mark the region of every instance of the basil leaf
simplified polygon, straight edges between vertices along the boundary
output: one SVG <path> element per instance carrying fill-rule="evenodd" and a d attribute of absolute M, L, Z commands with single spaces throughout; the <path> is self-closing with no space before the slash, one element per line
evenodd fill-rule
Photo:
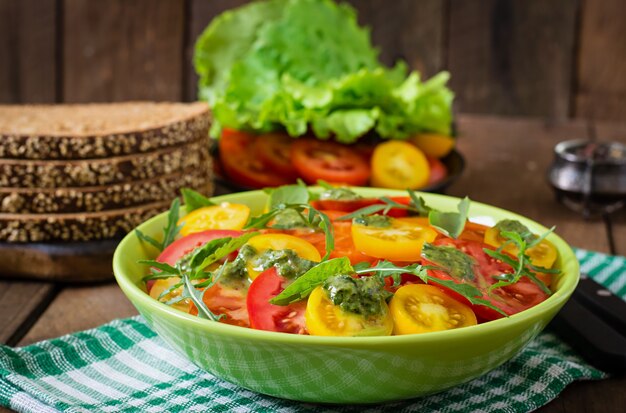
<path fill-rule="evenodd" d="M 437 229 L 443 234 L 456 239 L 462 232 L 466 223 L 469 208 L 470 200 L 467 196 L 458 204 L 458 212 L 443 212 L 435 210 L 431 210 L 428 215 L 429 219 L 429 224 Z"/>
<path fill-rule="evenodd" d="M 205 268 L 200 266 L 208 257 L 212 255 L 220 248 L 232 241 L 233 237 L 225 237 L 211 240 L 210 241 L 195 249 L 192 253 L 193 254 L 189 262 L 189 268 L 200 270 Z M 210 265 L 211 263 L 206 264 Z"/>
<path fill-rule="evenodd" d="M 352 274 L 354 271 L 347 257 L 341 257 L 322 262 L 312 268 L 298 278 L 274 298 L 270 300 L 270 304 L 285 306 L 303 300 L 308 297 L 311 292 L 318 286 L 324 283 L 329 277 L 340 274 Z"/>
<path fill-rule="evenodd" d="M 180 191 L 188 213 L 192 211 L 204 207 L 217 205 L 213 201 L 196 191 L 189 188 L 182 188 Z"/>

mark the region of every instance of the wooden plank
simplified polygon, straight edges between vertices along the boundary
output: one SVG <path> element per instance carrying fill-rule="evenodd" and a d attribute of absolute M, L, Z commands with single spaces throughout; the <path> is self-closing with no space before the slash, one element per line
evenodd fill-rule
<path fill-rule="evenodd" d="M 578 2 L 567 0 L 491 0 L 479 2 L 468 0 L 450 1 L 450 20 L 448 56 L 448 67 L 452 75 L 451 85 L 457 96 L 458 106 L 461 112 L 536 116 L 556 118 L 566 118 L 570 112 L 570 92 L 574 59 L 576 18 Z"/>
<path fill-rule="evenodd" d="M 604 224 L 600 220 L 586 221 L 579 215 L 556 202 L 553 191 L 546 179 L 546 173 L 553 159 L 553 147 L 560 141 L 568 139 L 583 138 L 587 137 L 587 126 L 585 122 L 551 123 L 535 120 L 527 120 L 465 115 L 459 117 L 459 125 L 460 137 L 458 143 L 459 150 L 467 160 L 466 170 L 458 181 L 450 189 L 450 194 L 458 196 L 468 195 L 473 200 L 487 203 L 519 213 L 548 226 L 556 225 L 558 234 L 574 246 L 599 251 L 608 252 L 608 244 Z"/>
<path fill-rule="evenodd" d="M 78 331 L 96 327 L 117 318 L 122 318 L 136 315 L 137 311 L 115 283 L 106 283 L 108 284 L 95 285 L 84 287 L 68 287 L 62 290 L 57 297 L 21 341 L 18 345 L 24 345 Z"/>
<path fill-rule="evenodd" d="M 596 119 L 619 120 L 626 118 L 626 79 L 623 75 L 626 70 L 626 26 L 624 22 L 626 18 L 626 3 L 622 0 L 610 0 L 596 1 L 584 0 L 582 5 L 579 54 L 578 61 L 578 76 L 576 80 L 576 86 L 577 90 L 575 112 L 576 116 Z"/>
<path fill-rule="evenodd" d="M 557 398 L 542 408 L 535 411 L 539 413 L 605 413 L 611 412 L 618 413 L 622 413 L 626 404 L 626 394 L 623 390 L 626 386 L 626 377 L 614 377 L 606 380 L 591 382 L 576 382 L 567 387 Z"/>
<path fill-rule="evenodd" d="M 56 0 L 0 0 L 0 103 L 47 103 L 56 101 Z"/>
<path fill-rule="evenodd" d="M 56 292 L 54 285 L 50 283 L 46 283 L 5 281 L 0 281 L 0 343 L 13 345 L 24 334 L 29 330 L 32 324 L 40 315 L 54 296 Z"/>
<path fill-rule="evenodd" d="M 115 0 L 103 1 L 80 0 L 64 0 L 63 54 L 63 101 L 68 102 L 83 102 L 137 100 L 168 100 L 177 101 L 182 99 L 182 87 L 184 20 L 184 2 L 176 0 L 137 0 L 133 1 Z"/>
<path fill-rule="evenodd" d="M 210 1 L 200 0 L 189 0 L 189 18 L 187 22 L 187 37 L 185 43 L 185 101 L 192 101 L 197 99 L 197 89 L 198 79 L 193 64 L 193 60 L 194 48 L 196 40 L 213 18 L 224 11 L 233 8 L 240 6 L 248 2 L 245 0 L 214 0 Z"/>
<path fill-rule="evenodd" d="M 442 70 L 445 64 L 445 41 L 447 9 L 445 0 L 427 0 L 423 1 L 405 0 L 394 1 L 392 7 L 387 0 L 351 0 L 350 2 L 358 11 L 358 16 L 360 24 L 369 26 L 372 30 L 372 41 L 381 51 L 380 57 L 382 62 L 388 65 L 393 65 L 395 61 L 401 58 L 405 59 L 411 68 L 417 69 L 426 77 L 430 77 Z"/>

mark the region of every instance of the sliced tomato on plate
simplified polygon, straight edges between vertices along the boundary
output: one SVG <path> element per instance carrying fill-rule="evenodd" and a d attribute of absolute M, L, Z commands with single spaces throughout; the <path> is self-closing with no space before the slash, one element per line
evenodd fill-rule
<path fill-rule="evenodd" d="M 306 302 L 305 300 L 285 306 L 277 306 L 268 301 L 283 291 L 289 280 L 279 275 L 275 268 L 270 268 L 262 273 L 254 279 L 248 290 L 247 303 L 247 309 L 251 327 L 255 329 L 296 334 L 307 334 L 305 324 L 305 318 Z"/>
<path fill-rule="evenodd" d="M 319 179 L 333 183 L 341 183 L 358 186 L 367 184 L 371 170 L 366 160 L 347 146 L 334 142 L 305 138 L 298 138 L 291 147 L 291 160 L 299 175 L 308 183 L 315 184 Z"/>
<path fill-rule="evenodd" d="M 225 316 L 219 321 L 228 324 L 246 327 L 250 326 L 246 302 L 246 289 L 244 284 L 238 285 L 227 285 L 218 282 L 204 292 L 203 301 L 213 314 Z M 198 311 L 195 305 L 191 302 L 190 314 L 197 315 Z"/>
<path fill-rule="evenodd" d="M 254 144 L 255 152 L 261 161 L 266 167 L 275 172 L 286 176 L 291 177 L 295 180 L 298 175 L 296 168 L 292 165 L 290 154 L 291 146 L 295 139 L 285 135 L 277 134 L 266 134 L 258 137 Z"/>
<path fill-rule="evenodd" d="M 447 280 L 452 280 L 458 283 L 466 282 L 476 286 L 483 294 L 483 298 L 487 300 L 493 305 L 509 315 L 513 315 L 531 307 L 545 300 L 548 296 L 536 284 L 524 277 L 512 285 L 495 289 L 489 293 L 489 287 L 498 281 L 493 277 L 505 273 L 510 273 L 514 270 L 508 265 L 491 257 L 484 252 L 483 248 L 494 248 L 480 242 L 442 238 L 434 242 L 434 245 L 447 246 L 453 247 L 465 253 L 475 260 L 474 271 L 475 278 L 471 280 L 466 279 L 462 280 L 453 277 L 444 270 L 429 270 L 429 274 L 434 277 Z M 501 318 L 503 314 L 484 306 L 476 305 L 471 308 L 482 320 L 490 320 Z M 453 297 L 461 302 L 468 303 L 466 299 L 457 294 L 450 292 Z M 424 265 L 438 266 L 439 263 L 423 260 Z"/>

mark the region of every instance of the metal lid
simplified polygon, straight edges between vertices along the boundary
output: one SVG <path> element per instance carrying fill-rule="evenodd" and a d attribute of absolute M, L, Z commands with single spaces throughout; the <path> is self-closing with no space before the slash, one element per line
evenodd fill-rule
<path fill-rule="evenodd" d="M 619 142 L 594 142 L 586 140 L 570 140 L 558 143 L 555 147 L 555 152 L 556 156 L 570 162 L 585 163 L 592 161 L 596 165 L 626 165 L 626 145 Z"/>

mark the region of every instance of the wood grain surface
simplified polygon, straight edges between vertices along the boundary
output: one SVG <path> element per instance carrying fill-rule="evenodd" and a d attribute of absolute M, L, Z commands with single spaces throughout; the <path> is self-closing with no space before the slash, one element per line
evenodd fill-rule
<path fill-rule="evenodd" d="M 453 75 L 451 85 L 458 98 L 457 104 L 461 112 L 483 113 L 487 112 L 505 115 L 547 116 L 553 118 L 564 118 L 569 115 L 571 82 L 573 74 L 576 10 L 571 0 L 525 0 L 519 1 L 497 0 L 482 1 L 479 8 L 476 1 L 469 0 L 450 1 L 450 10 L 448 56 L 448 68 Z"/>
<path fill-rule="evenodd" d="M 182 82 L 184 35 L 184 2 L 173 0 L 135 0 L 131 1 L 117 0 L 98 1 L 86 0 L 65 0 L 63 10 L 63 102 L 91 102 L 133 100 L 169 100 L 178 101 L 182 99 Z"/>
<path fill-rule="evenodd" d="M 622 0 L 584 0 L 581 14 L 578 64 L 577 91 L 575 111 L 575 116 L 597 119 L 626 119 L 626 78 L 623 74 L 626 70 L 626 3 Z"/>
<path fill-rule="evenodd" d="M 57 12 L 55 0 L 0 0 L 0 102 L 19 103 L 29 102 L 36 103 L 48 103 L 57 101 L 57 27 L 56 20 Z"/>

